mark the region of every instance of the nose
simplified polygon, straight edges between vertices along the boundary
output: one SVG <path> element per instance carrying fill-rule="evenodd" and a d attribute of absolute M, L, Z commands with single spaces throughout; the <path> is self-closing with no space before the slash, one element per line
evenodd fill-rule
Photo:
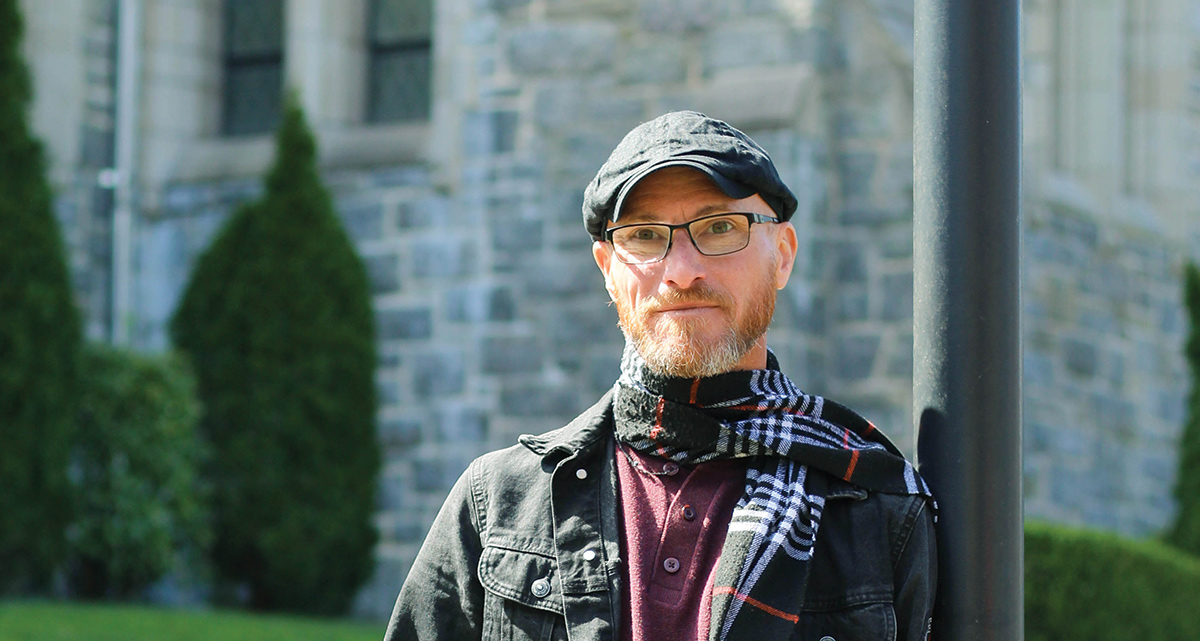
<path fill-rule="evenodd" d="M 696 282 L 705 278 L 704 257 L 697 249 L 685 229 L 675 229 L 670 249 L 661 262 L 663 266 L 663 280 L 680 289 L 686 289 L 690 287 Z"/>

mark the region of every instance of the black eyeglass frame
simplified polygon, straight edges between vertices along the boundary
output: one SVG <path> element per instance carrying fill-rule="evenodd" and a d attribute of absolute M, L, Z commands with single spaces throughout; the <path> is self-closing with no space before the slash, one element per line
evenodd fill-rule
<path fill-rule="evenodd" d="M 631 263 L 621 259 L 621 252 L 615 252 L 619 261 L 626 264 L 635 264 L 639 265 L 652 264 L 664 260 L 669 253 L 673 245 L 674 233 L 677 229 L 684 229 L 693 246 L 701 255 L 710 256 L 721 256 L 733 254 L 746 248 L 749 244 L 750 232 L 754 223 L 778 223 L 783 222 L 777 218 L 761 214 L 748 212 L 723 212 L 704 216 L 680 224 L 658 223 L 632 223 L 609 228 L 604 231 L 604 240 L 613 244 L 613 233 L 624 229 L 649 226 L 664 227 L 668 228 L 668 243 L 661 256 L 653 260 Z M 745 216 L 749 223 L 746 244 L 737 249 L 714 254 L 707 253 L 700 248 L 692 234 L 690 225 L 709 219 L 731 216 Z"/>

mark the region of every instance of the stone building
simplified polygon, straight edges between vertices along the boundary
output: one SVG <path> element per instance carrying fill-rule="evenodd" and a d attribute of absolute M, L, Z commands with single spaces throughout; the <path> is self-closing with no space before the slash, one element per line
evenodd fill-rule
<path fill-rule="evenodd" d="M 51 153 L 58 203 L 90 337 L 101 340 L 125 332 L 141 350 L 167 349 L 165 328 L 194 259 L 236 204 L 257 194 L 272 151 L 270 134 L 285 86 L 296 91 L 319 138 L 323 174 L 373 279 L 381 359 L 379 436 L 387 451 L 379 509 L 378 571 L 357 604 L 363 614 L 384 616 L 446 490 L 474 455 L 512 443 L 517 434 L 556 428 L 613 384 L 622 340 L 580 222 L 581 191 L 626 130 L 667 110 L 693 107 L 736 124 L 768 149 L 801 202 L 795 221 L 802 242 L 796 276 L 782 293 L 769 340 L 789 374 L 805 389 L 853 404 L 912 453 L 912 123 L 913 7 L 903 0 L 144 0 L 25 0 L 26 51 L 37 85 L 32 121 Z M 1187 324 L 1180 303 L 1180 273 L 1200 233 L 1200 0 L 1024 0 L 1024 247 L 1023 284 L 1025 491 L 1027 515 L 1150 536 L 1168 523 L 1187 376 L 1181 350 Z M 135 127 L 117 132 L 118 5 L 141 7 L 133 38 Z M 134 219 L 129 276 L 114 275 L 113 185 L 131 175 Z M 131 174 L 111 173 L 121 135 L 133 145 Z"/>

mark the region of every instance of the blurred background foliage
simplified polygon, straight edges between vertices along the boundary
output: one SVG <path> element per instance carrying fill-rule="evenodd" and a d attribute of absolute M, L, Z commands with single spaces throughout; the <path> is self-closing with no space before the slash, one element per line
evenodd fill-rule
<path fill-rule="evenodd" d="M 173 569 L 201 566 L 210 538 L 207 497 L 200 472 L 207 450 L 196 429 L 200 413 L 193 376 L 181 357 L 174 355 L 147 356 L 100 345 L 89 345 L 84 352 L 77 438 L 71 464 L 76 513 L 69 535 L 70 547 L 69 576 L 72 593 L 89 598 L 133 598 Z"/>
<path fill-rule="evenodd" d="M 58 224 L 52 210 L 51 191 L 45 176 L 45 162 L 41 144 L 32 136 L 25 116 L 31 96 L 30 79 L 19 49 L 23 25 L 15 0 L 0 0 L 0 454 L 0 593 L 47 589 L 66 552 L 64 535 L 70 516 L 70 487 L 67 477 L 67 461 L 73 441 L 81 330 Z"/>
<path fill-rule="evenodd" d="M 1025 549 L 1025 632 L 1027 641 L 1127 641 L 1133 639 L 1163 641 L 1193 641 L 1200 638 L 1200 618 L 1195 609 L 1200 600 L 1200 559 L 1159 542 L 1150 540 L 1134 541 L 1106 533 L 1035 523 L 1026 524 Z"/>
<path fill-rule="evenodd" d="M 375 431 L 375 350 L 373 318 L 366 269 L 342 227 L 316 169 L 316 144 L 294 97 L 288 101 L 277 136 L 276 160 L 267 178 L 265 196 L 236 210 L 198 262 L 171 324 L 173 343 L 193 360 L 205 409 L 201 426 L 215 453 L 206 478 L 212 483 L 215 535 L 213 559 L 222 584 L 219 597 L 246 601 L 255 608 L 326 614 L 342 614 L 373 569 L 373 549 L 378 537 L 372 519 L 381 454 Z"/>
<path fill-rule="evenodd" d="M 1191 385 L 1188 401 L 1186 419 L 1180 445 L 1180 460 L 1175 495 L 1179 508 L 1175 523 L 1168 535 L 1169 541 L 1182 550 L 1194 555 L 1200 555 L 1200 271 L 1195 264 L 1189 264 L 1185 267 L 1183 293 L 1183 299 L 1190 321 L 1190 331 L 1185 347 L 1185 353 L 1191 377 Z"/>
<path fill-rule="evenodd" d="M 0 1 L 0 444 L 0 594 L 139 600 L 162 577 L 178 573 L 218 579 L 210 593 L 217 602 L 319 614 L 342 614 L 370 573 L 377 534 L 371 519 L 381 458 L 375 434 L 374 329 L 365 268 L 341 226 L 317 174 L 315 141 L 295 100 L 290 102 L 278 134 L 277 161 L 266 179 L 266 195 L 234 215 L 199 264 L 172 327 L 183 355 L 150 356 L 84 344 L 40 146 L 27 127 L 30 82 L 19 52 L 21 23 L 15 0 Z M 40 607 L 15 604 L 6 613 Z"/>

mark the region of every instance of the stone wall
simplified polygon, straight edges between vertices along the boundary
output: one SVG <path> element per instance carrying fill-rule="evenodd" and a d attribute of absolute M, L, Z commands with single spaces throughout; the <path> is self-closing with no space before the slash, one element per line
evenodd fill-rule
<path fill-rule="evenodd" d="M 1025 209 L 1023 303 L 1025 508 L 1027 517 L 1102 527 L 1137 536 L 1157 535 L 1170 521 L 1175 509 L 1171 495 L 1178 463 L 1177 444 L 1184 417 L 1184 405 L 1189 377 L 1182 352 L 1188 323 L 1182 304 L 1182 247 L 1156 231 L 1103 219 L 1053 199 L 1029 202 Z"/>

